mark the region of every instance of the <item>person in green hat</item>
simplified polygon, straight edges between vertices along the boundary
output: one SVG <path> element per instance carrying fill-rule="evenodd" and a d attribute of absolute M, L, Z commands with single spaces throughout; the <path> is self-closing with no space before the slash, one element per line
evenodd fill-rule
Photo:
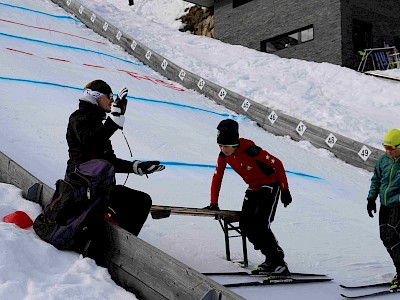
<path fill-rule="evenodd" d="M 374 169 L 368 196 L 367 210 L 370 217 L 373 217 L 373 213 L 376 213 L 376 200 L 379 194 L 381 204 L 379 214 L 380 237 L 392 260 L 396 269 L 396 275 L 392 278 L 391 285 L 391 289 L 395 291 L 400 290 L 398 279 L 400 272 L 400 130 L 396 129 L 390 129 L 384 136 L 382 145 L 385 149 L 386 153 L 379 158 Z"/>

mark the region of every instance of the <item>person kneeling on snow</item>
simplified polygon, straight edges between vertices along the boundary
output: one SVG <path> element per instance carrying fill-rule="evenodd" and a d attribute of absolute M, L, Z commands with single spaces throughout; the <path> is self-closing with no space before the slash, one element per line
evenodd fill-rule
<path fill-rule="evenodd" d="M 396 270 L 396 274 L 393 278 L 391 288 L 396 291 L 400 288 L 399 286 L 398 277 L 400 274 L 400 130 L 396 129 L 390 129 L 384 136 L 382 143 L 386 153 L 379 158 L 375 166 L 373 175 L 371 179 L 371 183 L 369 193 L 367 197 L 367 210 L 370 217 L 373 217 L 373 212 L 376 213 L 376 200 L 379 194 L 380 202 L 379 219 L 380 237 L 389 254 L 392 259 Z"/>
<path fill-rule="evenodd" d="M 66 136 L 69 150 L 69 159 L 67 162 L 66 174 L 73 172 L 78 165 L 92 159 L 103 159 L 111 163 L 114 167 L 116 173 L 133 173 L 140 175 L 161 171 L 165 168 L 159 161 L 147 161 L 143 162 L 138 160 L 130 161 L 117 158 L 113 150 L 110 138 L 118 129 L 122 130 L 124 125 L 128 91 L 127 88 L 122 88 L 119 92 L 115 101 L 114 101 L 111 87 L 102 80 L 94 80 L 84 87 L 83 94 L 79 100 L 79 108 L 70 115 Z M 112 190 L 110 196 L 110 200 L 108 213 L 117 224 L 134 235 L 138 235 L 143 225 L 146 220 L 152 204 L 151 197 L 146 193 L 132 189 L 122 185 L 115 185 Z"/>
<path fill-rule="evenodd" d="M 239 137 L 239 127 L 237 122 L 231 119 L 227 119 L 220 122 L 217 128 L 218 131 L 217 142 L 221 151 L 218 156 L 217 165 L 212 179 L 211 190 L 211 201 L 210 205 L 204 208 L 212 210 L 219 210 L 218 199 L 224 172 L 228 163 L 242 178 L 249 186 L 245 193 L 239 225 L 242 232 L 254 246 L 255 250 L 260 250 L 266 257 L 265 262 L 259 265 L 259 271 L 271 274 L 289 275 L 290 273 L 284 259 L 284 253 L 282 249 L 279 245 L 270 227 L 274 218 L 280 194 L 281 200 L 285 207 L 293 201 L 289 190 L 285 171 L 281 161 L 266 151 L 257 146 L 253 141 Z"/>

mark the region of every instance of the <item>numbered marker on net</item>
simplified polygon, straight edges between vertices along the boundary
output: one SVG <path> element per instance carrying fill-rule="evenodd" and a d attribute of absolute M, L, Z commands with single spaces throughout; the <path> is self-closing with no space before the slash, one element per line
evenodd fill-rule
<path fill-rule="evenodd" d="M 205 85 L 205 82 L 201 77 L 197 85 L 198 86 L 201 91 Z"/>
<path fill-rule="evenodd" d="M 69 7 L 70 5 L 72 1 L 73 0 L 67 0 L 66 2 Z"/>
<path fill-rule="evenodd" d="M 104 31 L 107 31 L 108 30 L 108 26 L 109 26 L 107 22 L 106 21 L 103 25 L 103 27 L 102 27 Z"/>
<path fill-rule="evenodd" d="M 274 124 L 277 119 L 278 119 L 278 115 L 273 111 L 269 114 L 268 119 L 272 125 L 273 124 Z"/>
<path fill-rule="evenodd" d="M 222 88 L 221 89 L 218 95 L 219 96 L 221 100 L 223 100 L 227 94 L 225 90 Z"/>
<path fill-rule="evenodd" d="M 337 139 L 331 132 L 327 138 L 326 138 L 325 142 L 330 148 L 334 148 L 332 147 L 336 144 L 337 140 Z"/>
<path fill-rule="evenodd" d="M 372 152 L 370 149 L 369 149 L 364 145 L 359 152 L 358 154 L 365 162 L 368 159 Z"/>
<path fill-rule="evenodd" d="M 96 19 L 96 15 L 93 13 L 90 19 L 92 23 L 94 23 Z"/>
<path fill-rule="evenodd" d="M 81 5 L 79 9 L 79 13 L 82 14 L 84 10 L 84 7 Z"/>
<path fill-rule="evenodd" d="M 164 59 L 161 65 L 161 67 L 164 69 L 162 70 L 166 70 L 167 66 L 168 66 L 168 62 Z"/>
<path fill-rule="evenodd" d="M 184 70 L 181 70 L 178 76 L 179 76 L 179 78 L 183 81 L 185 77 L 186 73 Z"/>
<path fill-rule="evenodd" d="M 146 53 L 145 58 L 146 56 L 147 60 L 150 60 L 152 53 L 149 49 Z"/>
<path fill-rule="evenodd" d="M 241 106 L 243 110 L 247 112 L 251 105 L 251 104 L 249 100 L 245 99 Z"/>
<path fill-rule="evenodd" d="M 122 36 L 122 32 L 120 31 L 119 30 L 116 36 L 117 40 L 119 41 Z"/>
<path fill-rule="evenodd" d="M 132 50 L 136 50 L 135 49 L 137 45 L 137 42 L 133 40 L 130 47 L 131 47 Z"/>
<path fill-rule="evenodd" d="M 296 129 L 297 133 L 301 136 L 303 135 L 307 128 L 304 123 L 300 122 L 297 126 Z"/>

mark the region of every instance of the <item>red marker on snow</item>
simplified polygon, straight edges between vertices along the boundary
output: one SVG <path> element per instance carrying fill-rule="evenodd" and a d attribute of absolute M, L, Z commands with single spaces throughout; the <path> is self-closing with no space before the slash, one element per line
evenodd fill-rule
<path fill-rule="evenodd" d="M 13 223 L 17 225 L 19 227 L 23 229 L 26 229 L 33 225 L 33 221 L 32 220 L 25 212 L 21 211 L 14 211 L 16 212 L 10 214 L 3 217 L 3 222 L 9 223 Z"/>

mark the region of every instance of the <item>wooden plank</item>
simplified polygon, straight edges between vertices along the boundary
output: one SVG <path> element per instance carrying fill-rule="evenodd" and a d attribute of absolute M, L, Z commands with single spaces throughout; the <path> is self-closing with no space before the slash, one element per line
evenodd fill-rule
<path fill-rule="evenodd" d="M 128 274 L 130 274 L 129 278 L 133 278 L 140 279 L 140 284 L 131 282 L 131 283 L 141 287 L 138 293 L 148 299 L 174 299 L 178 300 L 197 299 L 202 299 L 208 293 L 213 290 L 217 293 L 219 297 L 214 299 L 227 299 L 238 300 L 243 298 L 214 281 L 172 257 L 124 230 L 110 223 L 108 225 L 109 238 L 119 247 L 110 250 L 113 264 Z M 117 280 L 124 280 L 120 275 Z M 154 295 L 149 298 L 150 292 Z"/>
<path fill-rule="evenodd" d="M 239 211 L 224 210 L 214 211 L 206 209 L 200 208 L 180 207 L 174 206 L 170 206 L 152 205 L 150 212 L 169 211 L 171 214 L 182 215 L 203 216 L 208 217 L 213 217 L 216 219 L 231 218 L 235 217 L 239 218 L 241 212 Z"/>
<path fill-rule="evenodd" d="M 377 71 L 366 71 L 368 72 L 364 72 L 364 74 L 380 78 L 385 79 L 391 80 L 394 81 L 400 81 L 400 78 L 395 76 L 391 76 L 387 74 L 382 74 L 381 72 Z"/>

